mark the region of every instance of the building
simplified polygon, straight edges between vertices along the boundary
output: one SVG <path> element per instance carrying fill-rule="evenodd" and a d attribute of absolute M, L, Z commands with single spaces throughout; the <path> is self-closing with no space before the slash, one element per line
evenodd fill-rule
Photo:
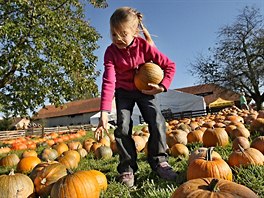
<path fill-rule="evenodd" d="M 207 108 L 209 108 L 209 104 L 215 101 L 219 98 L 221 98 L 225 100 L 233 101 L 235 105 L 239 107 L 240 105 L 239 99 L 241 95 L 233 91 L 227 89 L 218 85 L 211 83 L 209 84 L 204 84 L 193 86 L 182 88 L 176 89 L 176 90 L 192 94 L 200 96 L 203 96 L 206 104 Z"/>
<path fill-rule="evenodd" d="M 96 116 L 100 110 L 100 98 L 93 98 L 89 99 L 70 102 L 63 105 L 57 108 L 53 105 L 49 105 L 43 108 L 33 117 L 33 121 L 46 127 L 68 126 L 73 125 L 78 125 L 91 124 L 90 121 L 92 116 Z M 206 104 L 207 111 L 209 108 L 209 104 L 215 101 L 219 98 L 234 101 L 235 105 L 239 106 L 239 99 L 240 95 L 234 92 L 214 84 L 205 84 L 177 89 L 175 90 L 178 91 L 203 97 Z M 179 106 L 184 107 L 184 105 L 175 99 L 175 103 Z M 185 100 L 185 104 L 188 100 Z"/>
<path fill-rule="evenodd" d="M 92 99 L 81 100 L 70 102 L 63 105 L 59 107 L 55 107 L 54 105 L 50 105 L 46 106 L 38 111 L 36 115 L 34 115 L 32 119 L 34 120 L 34 122 L 38 123 L 46 127 L 68 126 L 73 125 L 80 125 L 89 124 L 90 122 L 90 117 L 100 111 L 100 98 L 90 98 Z"/>

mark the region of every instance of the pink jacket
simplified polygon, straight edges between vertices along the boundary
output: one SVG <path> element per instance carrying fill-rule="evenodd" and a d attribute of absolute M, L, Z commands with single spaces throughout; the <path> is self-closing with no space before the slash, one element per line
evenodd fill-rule
<path fill-rule="evenodd" d="M 134 84 L 134 76 L 135 72 L 139 65 L 151 61 L 159 65 L 163 69 L 164 73 L 164 77 L 161 83 L 166 89 L 168 89 L 173 79 L 175 72 L 175 63 L 171 61 L 168 57 L 163 54 L 155 47 L 148 44 L 146 40 L 140 37 L 136 37 L 131 45 L 125 49 L 121 49 L 117 48 L 113 43 L 106 49 L 104 57 L 104 69 L 102 86 L 101 99 L 101 110 L 106 111 L 111 111 L 112 107 L 112 100 L 114 96 L 114 90 L 118 88 L 122 88 L 126 90 L 135 90 L 137 89 Z"/>

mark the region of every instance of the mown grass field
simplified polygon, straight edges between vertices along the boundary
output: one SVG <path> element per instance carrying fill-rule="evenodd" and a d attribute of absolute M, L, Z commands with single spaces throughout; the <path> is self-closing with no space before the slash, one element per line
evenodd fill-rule
<path fill-rule="evenodd" d="M 113 157 L 109 159 L 96 159 L 93 153 L 89 153 L 86 157 L 82 158 L 77 169 L 72 171 L 83 170 L 88 170 L 95 169 L 101 171 L 106 175 L 108 182 L 108 187 L 106 191 L 101 193 L 100 198 L 111 198 L 118 197 L 127 198 L 131 197 L 136 198 L 143 198 L 141 197 L 150 198 L 166 198 L 170 197 L 177 187 L 186 181 L 187 162 L 187 158 L 177 158 L 169 156 L 169 162 L 175 171 L 179 172 L 179 175 L 175 181 L 166 181 L 157 177 L 151 170 L 146 160 L 146 156 L 144 152 L 140 152 L 138 155 L 138 161 L 139 169 L 135 176 L 136 176 L 135 188 L 128 188 L 116 181 L 116 177 L 118 174 L 116 169 L 118 162 L 118 155 L 113 155 Z M 264 197 L 264 166 L 252 166 L 252 165 L 245 168 L 241 167 L 232 169 L 233 173 L 233 181 L 246 186 L 262 197 Z M 220 147 L 215 147 L 215 149 L 222 157 L 226 161 L 232 150 L 231 144 L 224 148 Z M 186 144 L 190 152 L 202 146 L 201 142 L 193 144 Z M 12 168 L 17 168 L 15 167 L 10 167 L 6 168 L 0 167 L 0 174 L 8 174 Z M 85 137 L 73 141 L 83 141 L 89 137 L 93 137 L 93 131 L 88 131 Z M 45 147 L 41 146 L 36 149 L 39 154 Z M 23 151 L 10 151 L 19 155 L 21 155 Z M 252 139 L 260 134 L 252 134 L 251 139 Z M 134 129 L 139 130 L 141 126 L 139 126 Z"/>

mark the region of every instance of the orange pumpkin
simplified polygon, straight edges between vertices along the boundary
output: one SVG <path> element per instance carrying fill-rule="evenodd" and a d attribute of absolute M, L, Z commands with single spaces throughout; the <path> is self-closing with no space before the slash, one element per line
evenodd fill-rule
<path fill-rule="evenodd" d="M 33 156 L 37 157 L 38 154 L 37 153 L 35 150 L 25 150 L 22 154 L 21 158 L 22 156 L 22 158 L 26 157 Z"/>
<path fill-rule="evenodd" d="M 247 138 L 243 136 L 239 136 L 235 138 L 232 142 L 232 149 L 235 150 L 239 149 L 239 145 L 244 149 L 246 149 L 250 147 L 250 143 L 248 139 L 249 138 Z"/>
<path fill-rule="evenodd" d="M 73 142 L 69 142 L 68 145 L 69 150 L 77 150 L 81 148 L 82 148 L 82 143 L 78 141 L 71 141 Z"/>
<path fill-rule="evenodd" d="M 229 141 L 227 132 L 226 132 L 225 128 L 209 128 L 204 132 L 203 137 L 203 143 L 205 147 L 217 146 L 221 146 L 224 147 L 228 145 Z"/>
<path fill-rule="evenodd" d="M 94 170 L 90 170 L 86 172 L 89 173 L 93 175 L 93 177 L 94 175 L 98 183 L 101 190 L 106 190 L 108 186 L 107 181 L 106 175 L 101 172 L 102 171 Z"/>
<path fill-rule="evenodd" d="M 209 177 L 218 178 L 224 179 L 232 181 L 232 171 L 228 164 L 222 159 L 217 157 L 212 157 L 212 153 L 213 149 L 211 146 L 207 151 L 206 153 L 206 157 L 204 158 L 199 158 L 194 160 L 188 165 L 187 172 L 187 180 L 189 180 L 199 178 L 205 178 Z"/>
<path fill-rule="evenodd" d="M 200 158 L 205 158 L 206 156 L 206 155 L 208 148 L 204 147 L 201 147 L 197 149 L 193 151 L 192 151 L 188 159 L 188 164 L 189 164 L 194 160 Z M 213 150 L 212 153 L 212 157 L 218 158 L 222 159 L 221 155 L 217 153 L 217 152 Z"/>
<path fill-rule="evenodd" d="M 57 143 L 52 146 L 53 149 L 57 150 L 59 157 L 64 151 L 68 151 L 69 149 L 67 145 L 68 144 L 66 144 L 62 142 L 61 143 Z"/>
<path fill-rule="evenodd" d="M 59 162 L 64 165 L 66 166 L 66 168 L 70 169 L 74 169 L 78 167 L 78 163 L 79 163 L 76 158 L 77 157 L 75 157 L 72 155 L 63 155 L 58 159 L 58 163 Z"/>
<path fill-rule="evenodd" d="M 83 197 L 98 198 L 100 195 L 100 187 L 96 178 L 89 173 L 86 173 L 89 171 L 78 171 L 74 173 L 71 173 L 61 178 L 56 182 L 54 184 L 51 191 L 51 197 L 56 198 L 63 198 L 67 197 L 76 198 Z"/>
<path fill-rule="evenodd" d="M 132 137 L 135 143 L 136 150 L 137 152 L 141 152 L 144 148 L 146 144 L 145 140 L 140 136 L 138 135 L 133 135 Z"/>
<path fill-rule="evenodd" d="M 81 157 L 79 152 L 75 150 L 71 150 L 63 152 L 63 156 L 68 156 L 69 155 L 74 157 L 79 164 Z"/>
<path fill-rule="evenodd" d="M 53 184 L 61 178 L 66 175 L 67 175 L 67 171 L 65 166 L 63 164 L 59 163 L 53 163 L 43 168 L 37 175 L 34 180 L 34 183 L 37 194 L 41 196 L 42 197 L 48 197 L 50 194 Z"/>
<path fill-rule="evenodd" d="M 193 131 L 192 131 L 187 134 L 187 142 L 189 143 L 193 143 L 198 142 L 202 143 L 203 139 L 202 141 L 202 138 L 204 131 L 200 130 L 201 129 L 197 129 Z"/>
<path fill-rule="evenodd" d="M 171 197 L 172 198 L 208 198 L 206 197 L 215 198 L 232 198 L 236 197 L 243 198 L 258 198 L 259 196 L 255 194 L 252 190 L 243 185 L 230 181 L 222 179 L 210 178 L 196 178 L 198 179 L 193 179 L 186 182 L 178 187 L 173 193 Z"/>
<path fill-rule="evenodd" d="M 38 157 L 33 156 L 29 156 L 29 157 L 22 158 L 17 165 L 17 171 L 19 172 L 26 173 L 26 174 L 31 172 L 36 165 L 42 162 L 41 161 Z"/>
<path fill-rule="evenodd" d="M 264 136 L 258 136 L 260 137 L 256 137 L 253 141 L 252 140 L 251 147 L 257 149 L 261 152 L 262 152 L 263 155 L 264 153 Z"/>
<path fill-rule="evenodd" d="M 170 155 L 174 157 L 187 158 L 189 156 L 189 152 L 188 147 L 183 144 L 177 144 L 173 145 L 170 149 Z"/>
<path fill-rule="evenodd" d="M 231 167 L 238 166 L 247 166 L 251 164 L 252 165 L 263 165 L 264 163 L 264 155 L 258 150 L 254 148 L 250 148 L 244 149 L 239 145 L 239 150 L 236 150 L 231 153 L 228 158 L 228 163 Z"/>
<path fill-rule="evenodd" d="M 134 83 L 138 90 L 148 90 L 152 88 L 147 84 L 149 83 L 158 84 L 162 81 L 163 77 L 163 71 L 160 66 L 154 63 L 150 62 L 149 62 L 140 66 L 138 70 L 135 74 L 134 79 Z"/>

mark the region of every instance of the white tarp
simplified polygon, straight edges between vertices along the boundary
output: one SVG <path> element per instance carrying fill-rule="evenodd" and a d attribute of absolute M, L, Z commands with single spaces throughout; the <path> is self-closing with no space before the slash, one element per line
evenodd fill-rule
<path fill-rule="evenodd" d="M 206 110 L 206 105 L 203 97 L 199 96 L 174 90 L 169 89 L 167 92 L 164 92 L 157 95 L 157 99 L 160 105 L 160 107 L 161 111 L 171 109 L 169 110 L 173 113 L 178 113 L 186 111 L 193 111 Z M 141 114 L 137 105 L 135 105 L 133 112 L 132 118 L 134 126 L 140 124 L 140 118 Z M 100 112 L 97 113 L 90 118 L 90 123 L 93 125 L 97 125 L 99 121 L 100 116 Z M 116 116 L 115 103 L 113 99 L 112 111 L 109 115 L 109 121 L 113 121 L 116 120 Z"/>
<path fill-rule="evenodd" d="M 166 92 L 164 92 L 157 95 L 158 101 L 159 101 L 161 110 L 171 109 L 171 112 L 174 113 L 182 112 L 187 111 L 191 111 L 206 110 L 206 105 L 202 96 L 198 96 L 191 94 L 174 90 L 169 90 Z"/>

